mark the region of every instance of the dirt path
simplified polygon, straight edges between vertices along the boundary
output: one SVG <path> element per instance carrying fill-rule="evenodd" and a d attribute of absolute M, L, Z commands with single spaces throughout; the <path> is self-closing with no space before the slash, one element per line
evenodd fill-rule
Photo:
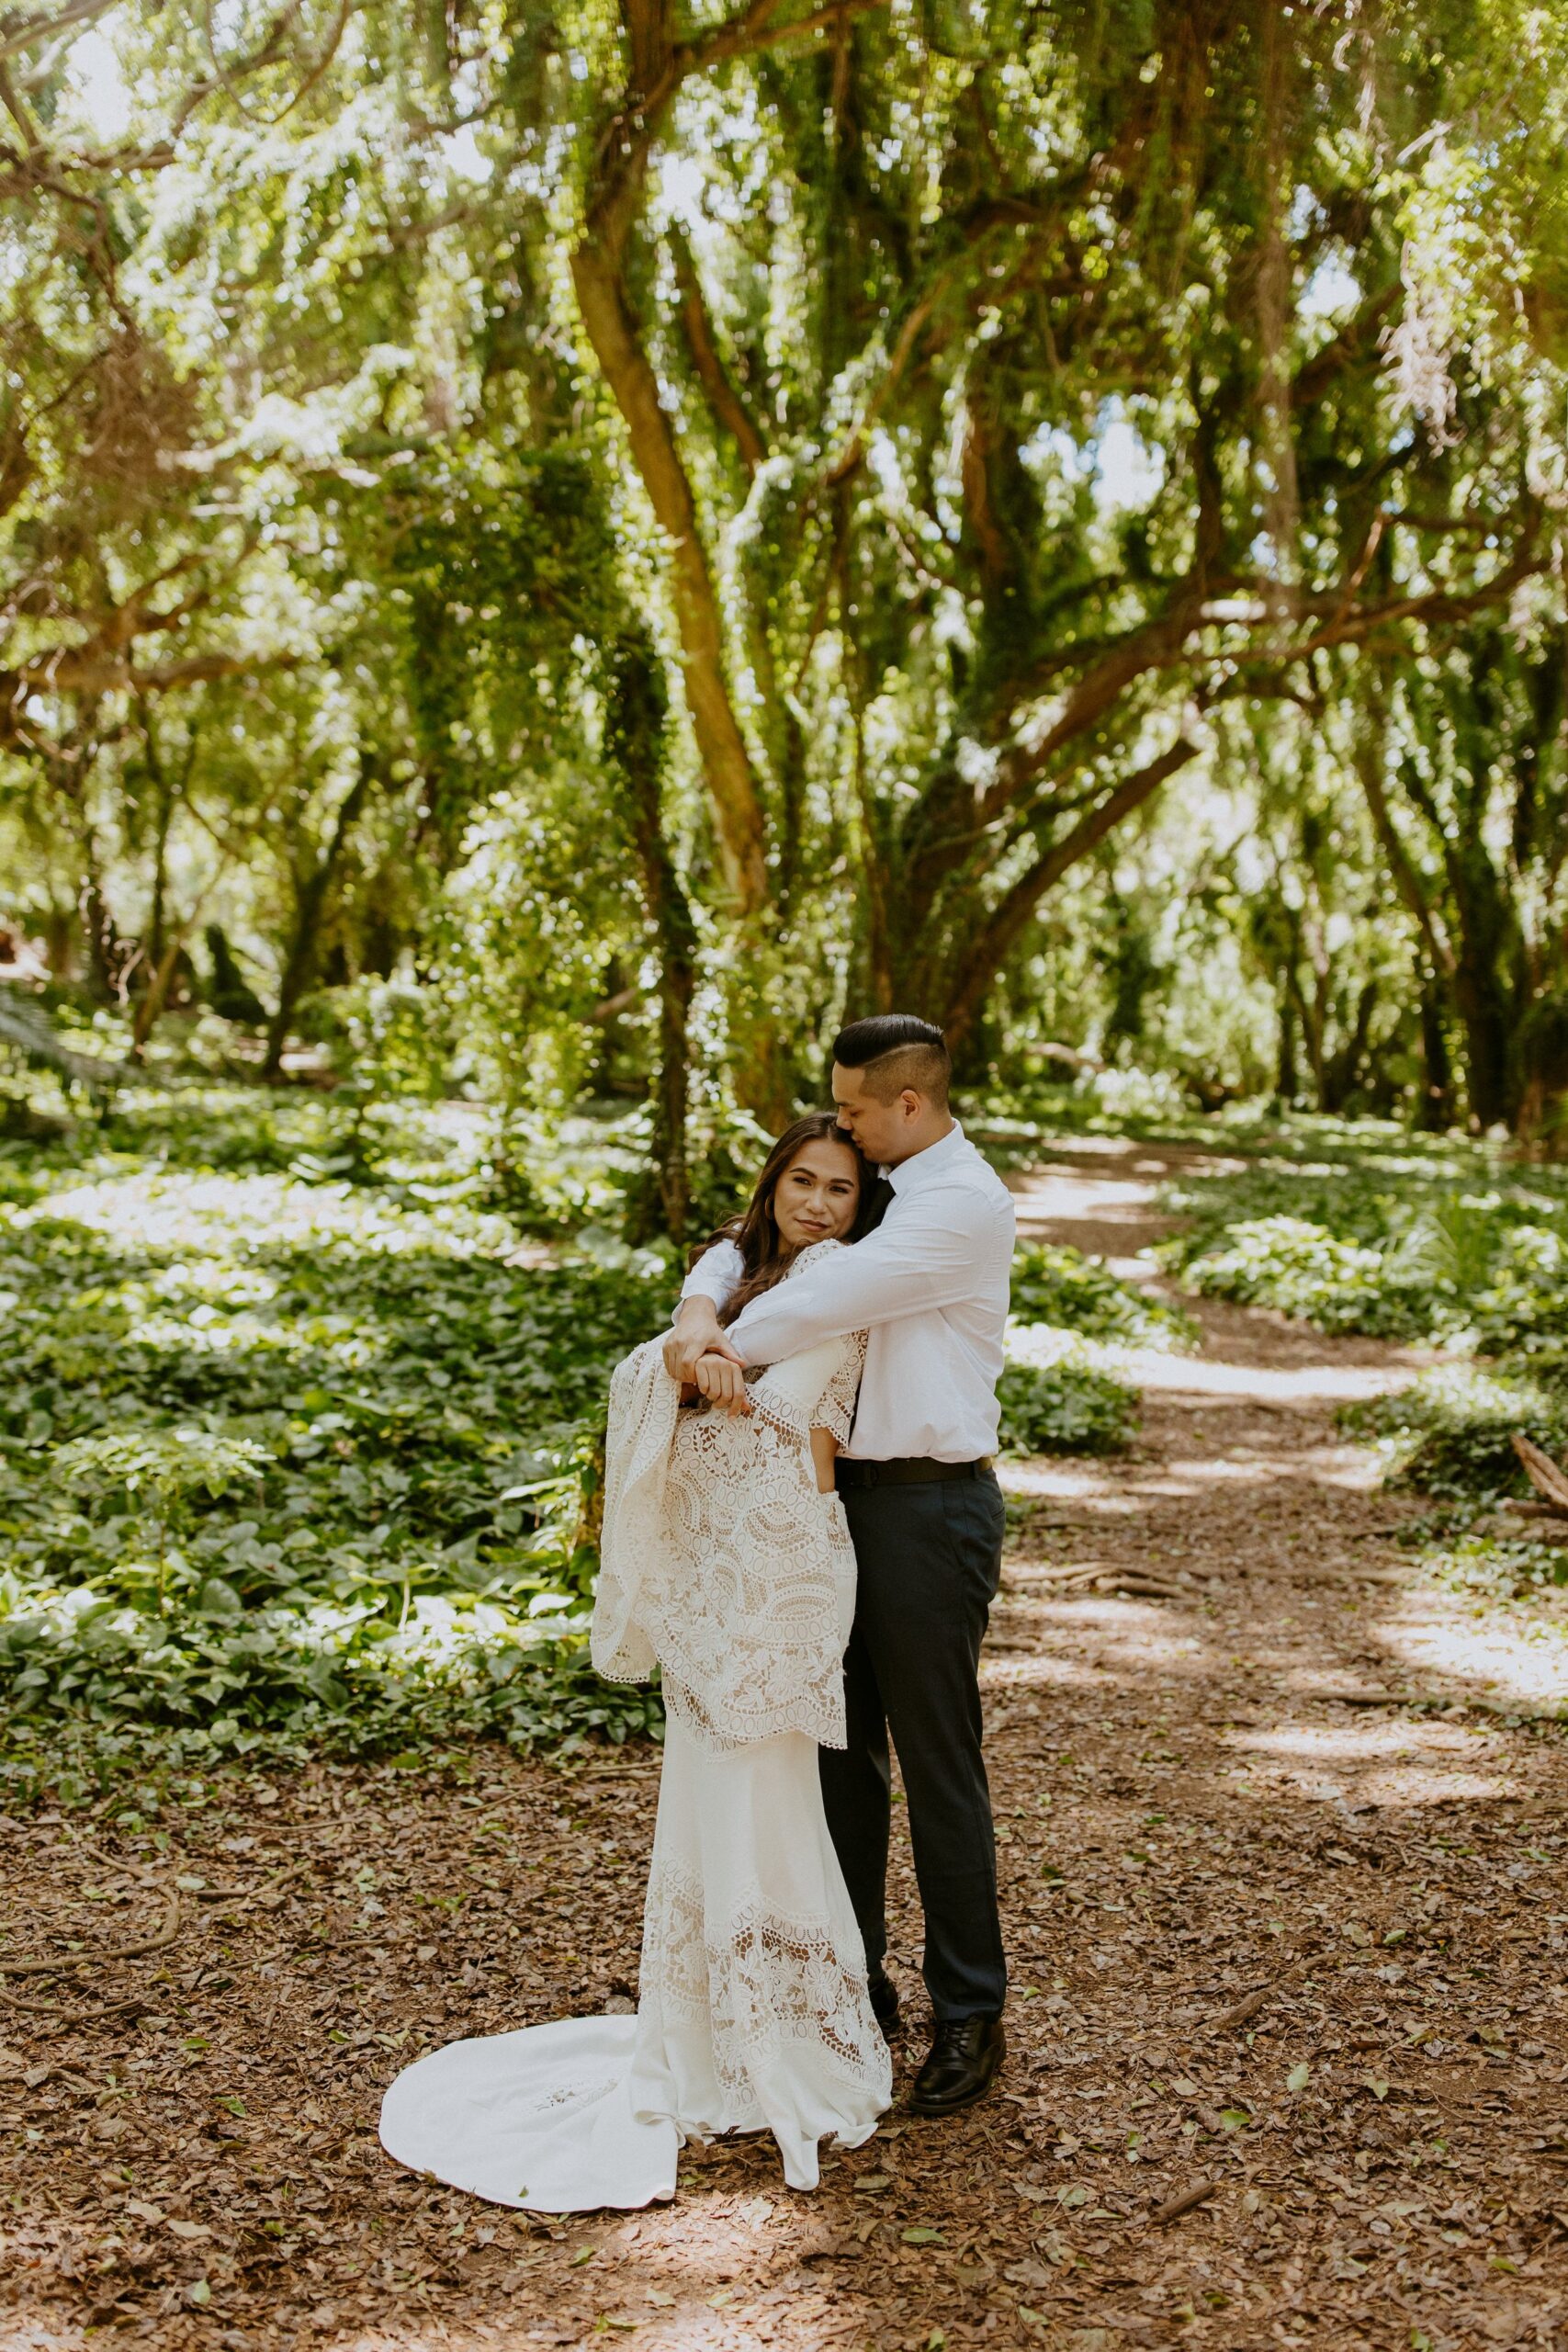
<path fill-rule="evenodd" d="M 2 1832 L 12 1952 L 68 1932 L 86 1960 L 47 2013 L 0 1997 L 0 2110 L 11 2211 L 0 2208 L 0 2349 L 82 2346 L 88 2329 L 227 2352 L 580 2345 L 894 2348 L 1359 2346 L 1431 2352 L 1568 2342 L 1568 1892 L 1562 1864 L 1568 1777 L 1559 1734 L 1529 1715 L 1563 1690 L 1562 1628 L 1540 1612 L 1485 1615 L 1419 1579 L 1391 1537 L 1412 1506 L 1377 1493 L 1373 1459 L 1336 1434 L 1335 1405 L 1407 1374 L 1407 1354 L 1212 1308 L 1198 1357 L 1148 1357 L 1143 1442 L 1116 1464 L 1028 1463 L 1008 1472 L 1018 1524 L 985 1674 L 1014 1989 L 1001 2096 L 940 2128 L 893 2118 L 870 2147 L 830 2162 L 820 2197 L 791 2198 L 767 2145 L 689 2151 L 672 2208 L 554 2226 L 487 2210 L 390 2170 L 372 2137 L 379 2085 L 422 2046 L 628 1996 L 656 1781 L 646 1756 L 560 1770 L 485 1756 L 468 1784 L 379 1767 L 226 1784 L 152 1836 L 49 1815 Z M 1029 1229 L 1132 1261 L 1151 1238 L 1158 1154 L 1067 1153 L 1020 1188 Z M 1062 1570 L 1156 1571 L 1173 1599 L 1061 1591 Z M 908 1868 L 897 1877 L 897 1971 L 916 1997 L 919 1918 Z M 163 1932 L 164 1946 L 106 1967 L 93 1953 Z"/>

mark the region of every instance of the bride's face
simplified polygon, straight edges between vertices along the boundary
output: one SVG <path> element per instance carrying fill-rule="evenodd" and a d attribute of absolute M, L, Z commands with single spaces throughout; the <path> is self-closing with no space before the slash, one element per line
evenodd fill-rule
<path fill-rule="evenodd" d="M 859 1199 L 859 1174 L 856 1159 L 848 1147 L 825 1137 L 802 1146 L 778 1181 L 773 1199 L 773 1215 L 784 1244 L 792 1250 L 846 1234 L 853 1222 Z"/>

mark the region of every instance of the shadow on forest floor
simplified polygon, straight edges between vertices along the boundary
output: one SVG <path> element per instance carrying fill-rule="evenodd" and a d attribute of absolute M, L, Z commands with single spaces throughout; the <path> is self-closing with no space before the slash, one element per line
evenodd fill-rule
<path fill-rule="evenodd" d="M 632 1991 L 658 1764 L 646 1749 L 562 1770 L 479 1747 L 467 1783 L 379 1765 L 215 1781 L 159 1843 L 71 1816 L 4 1828 L 12 1951 L 82 1950 L 79 1972 L 0 2006 L 0 2105 L 10 2143 L 1 2347 L 78 2347 L 89 2327 L 192 2347 L 584 2346 L 620 2333 L 662 2347 L 1055 2346 L 1088 2352 L 1141 2344 L 1483 2346 L 1558 2343 L 1568 2312 L 1565 1770 L 1558 1729 L 1535 1719 L 1564 1689 L 1559 1604 L 1487 1608 L 1426 1582 L 1394 1538 L 1413 1506 L 1377 1488 L 1375 1457 L 1336 1431 L 1336 1403 L 1408 1375 L 1414 1352 L 1203 1305 L 1203 1351 L 1159 1363 L 1138 1448 L 1120 1463 L 1021 1463 L 1008 1473 L 1018 1525 L 984 1670 L 1014 1996 L 1000 2095 L 943 2127 L 892 2117 L 874 2143 L 829 2162 L 818 2197 L 785 2192 L 770 2143 L 688 2150 L 672 2207 L 555 2223 L 490 2210 L 393 2169 L 373 2137 L 380 2087 L 421 2047 L 602 2006 Z M 1055 1571 L 1156 1566 L 1177 1589 L 1168 1601 L 1053 1594 Z M 907 1862 L 896 1872 L 895 1965 L 918 2012 L 918 1908 Z M 1050 1238 L 1097 1218 L 1055 1169 Z M 158 1948 L 106 1966 L 97 1952 L 161 1935 Z M 1168 2199 L 1205 2192 L 1168 2224 L 1150 2218 Z M 917 2031 L 898 2048 L 901 2085 L 922 2047 Z"/>

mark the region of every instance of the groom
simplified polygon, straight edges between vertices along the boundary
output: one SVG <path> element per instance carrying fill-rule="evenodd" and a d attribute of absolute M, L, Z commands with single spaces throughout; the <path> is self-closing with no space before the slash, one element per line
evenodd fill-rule
<path fill-rule="evenodd" d="M 670 1371 L 726 1408 L 745 1409 L 743 1366 L 778 1362 L 832 1336 L 868 1328 L 868 1350 L 852 1434 L 835 1473 L 858 1558 L 857 1611 L 845 1661 L 848 1748 L 820 1751 L 826 1814 L 866 1947 L 872 2003 L 889 2035 L 897 2026 L 898 1993 L 886 1973 L 886 1882 L 890 1825 L 889 1733 L 900 1762 L 925 1924 L 924 1967 L 936 2030 L 908 2103 L 924 2115 L 950 2114 L 985 2095 L 1003 2057 L 1006 1973 L 997 1902 L 994 1836 L 983 1756 L 977 1657 L 1000 1570 L 1005 1507 L 991 1466 L 1014 1235 L 1012 1198 L 948 1112 L 950 1059 L 941 1030 L 910 1015 L 883 1014 L 852 1023 L 835 1039 L 831 1084 L 840 1125 L 884 1173 L 892 1194 L 878 1229 L 753 1300 L 727 1332 L 716 1319 L 739 1272 L 732 1245 L 712 1249 L 687 1279 L 665 1358 Z"/>

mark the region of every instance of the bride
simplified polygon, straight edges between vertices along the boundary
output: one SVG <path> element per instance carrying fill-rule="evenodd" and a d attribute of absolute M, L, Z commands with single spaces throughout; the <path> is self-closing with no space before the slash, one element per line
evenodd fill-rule
<path fill-rule="evenodd" d="M 816 2188 L 821 2140 L 856 2146 L 871 2135 L 892 2094 L 888 2052 L 869 2002 L 863 1946 L 826 1824 L 818 1781 L 818 1747 L 845 1744 L 841 1661 L 853 1612 L 854 1557 L 833 1482 L 833 1456 L 849 1435 L 865 1347 L 861 1333 L 827 1341 L 750 1379 L 748 1412 L 732 1418 L 693 1403 L 664 1371 L 660 1339 L 649 1341 L 618 1366 L 612 1380 L 601 1571 L 592 1630 L 594 1666 L 612 1679 L 645 1679 L 659 1664 L 667 1718 L 660 1802 L 645 1909 L 637 2013 L 571 2019 L 449 2045 L 405 2069 L 384 2096 L 381 2143 L 403 2164 L 498 2203 L 550 2212 L 637 2207 L 674 2193 L 679 2146 L 723 2132 L 772 2131 L 791 2188 Z M 829 1113 L 799 1119 L 772 1148 L 748 1208 L 721 1236 L 738 1244 L 745 1274 L 724 1316 L 857 1233 L 871 1189 L 868 1166 Z"/>

